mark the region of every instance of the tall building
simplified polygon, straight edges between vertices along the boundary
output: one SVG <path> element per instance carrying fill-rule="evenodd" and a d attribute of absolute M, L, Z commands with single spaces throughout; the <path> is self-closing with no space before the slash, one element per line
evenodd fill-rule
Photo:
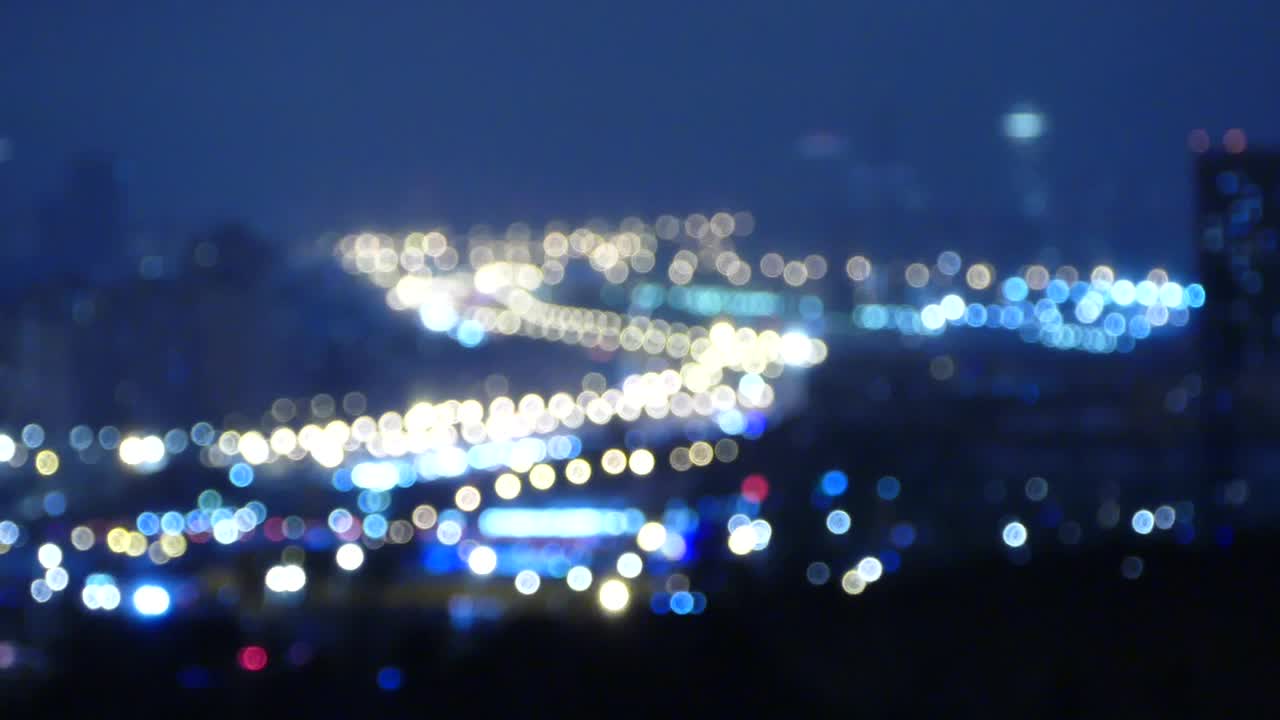
<path fill-rule="evenodd" d="M 55 263 L 79 275 L 93 277 L 101 275 L 114 265 L 124 249 L 126 237 L 125 189 L 116 159 L 112 154 L 101 152 L 83 152 L 72 158 L 63 187 L 56 191 L 41 211 L 40 242 L 41 264 Z"/>
<path fill-rule="evenodd" d="M 1021 102 L 1001 117 L 1001 132 L 1008 145 L 1010 154 L 1009 175 L 1017 210 L 1024 218 L 1037 220 L 1045 216 L 1049 209 L 1050 195 L 1047 176 L 1042 166 L 1048 125 L 1047 116 L 1033 105 Z"/>
<path fill-rule="evenodd" d="M 1198 215 L 1196 223 L 1201 276 L 1207 299 L 1201 321 L 1204 370 L 1203 418 L 1209 476 L 1221 483 L 1243 472 L 1251 454 L 1248 436 L 1266 431 L 1279 417 L 1280 390 L 1273 381 L 1280 366 L 1280 253 L 1276 252 L 1280 230 L 1280 152 L 1209 152 L 1200 155 L 1197 164 Z"/>

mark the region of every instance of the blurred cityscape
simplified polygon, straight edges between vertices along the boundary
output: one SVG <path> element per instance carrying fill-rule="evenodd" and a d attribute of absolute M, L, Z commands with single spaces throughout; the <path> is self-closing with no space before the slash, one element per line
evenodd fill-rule
<path fill-rule="evenodd" d="M 77 638 L 116 643 L 111 623 L 142 628 L 146 653 L 167 654 L 163 683 L 189 691 L 236 685 L 241 674 L 299 672 L 350 651 L 379 691 L 394 692 L 414 681 L 403 638 L 426 632 L 437 645 L 461 646 L 516 622 L 554 622 L 565 637 L 614 622 L 637 648 L 656 617 L 713 628 L 688 632 L 725 641 L 716 623 L 763 597 L 814 603 L 810 632 L 835 608 L 863 602 L 885 614 L 913 589 L 998 576 L 1010 566 L 1044 582 L 1064 567 L 1098 587 L 1146 582 L 1212 556 L 1274 527 L 1280 497 L 1270 480 L 1280 397 L 1274 362 L 1280 330 L 1277 252 L 1280 154 L 1252 146 L 1244 128 L 1189 129 L 1184 177 L 1064 176 L 1045 160 L 1061 137 L 1051 114 L 1032 101 L 990 109 L 990 132 L 1000 140 L 993 208 L 947 196 L 941 174 L 897 138 L 903 118 L 886 109 L 861 126 L 814 130 L 792 139 L 750 205 L 643 209 L 609 218 L 494 217 L 489 225 L 452 226 L 447 216 L 284 238 L 234 214 L 206 223 L 148 218 L 131 206 L 128 159 L 100 149 L 75 154 L 35 204 L 0 203 L 0 315 L 8 331 L 0 337 L 0 692 L 14 697 L 76 665 Z M 144 633 L 208 622 L 235 632 L 179 651 Z M 23 148 L 0 138 L 0 194 L 20 183 L 5 165 Z M 594 212 L 612 201 L 605 195 L 569 198 Z"/>

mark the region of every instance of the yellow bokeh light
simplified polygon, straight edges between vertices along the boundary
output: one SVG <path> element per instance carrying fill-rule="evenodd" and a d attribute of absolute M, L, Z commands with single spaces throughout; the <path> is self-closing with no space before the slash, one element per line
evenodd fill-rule
<path fill-rule="evenodd" d="M 513 499 L 519 495 L 521 490 L 521 484 L 520 480 L 516 475 L 509 473 L 503 473 L 496 478 L 494 484 L 495 493 L 502 499 L 507 500 Z"/>
<path fill-rule="evenodd" d="M 851 595 L 855 595 L 859 594 L 865 590 L 867 583 L 862 577 L 856 569 L 851 569 L 842 576 L 841 582 L 841 586 L 844 592 Z"/>
<path fill-rule="evenodd" d="M 966 282 L 972 289 L 979 290 L 983 290 L 990 286 L 993 279 L 993 275 L 990 268 L 987 265 L 979 263 L 969 267 L 966 273 Z"/>
<path fill-rule="evenodd" d="M 754 528 L 748 523 L 737 528 L 730 533 L 728 540 L 728 547 L 735 555 L 746 555 L 750 553 L 754 550 L 758 540 L 757 534 Z"/>
<path fill-rule="evenodd" d="M 692 464 L 700 467 L 710 464 L 714 456 L 714 452 L 712 446 L 708 443 L 704 441 L 697 441 L 689 449 L 689 457 Z"/>
<path fill-rule="evenodd" d="M 600 585 L 598 592 L 598 600 L 602 608 L 609 613 L 620 613 L 628 606 L 630 598 L 630 591 L 626 584 L 620 580 L 615 578 L 607 580 Z"/>
<path fill-rule="evenodd" d="M 187 539 L 182 535 L 164 535 L 159 541 L 162 551 L 170 558 L 178 558 L 185 554 L 187 550 Z"/>
<path fill-rule="evenodd" d="M 138 531 L 128 532 L 126 542 L 125 553 L 132 557 L 139 557 L 144 554 L 147 550 L 148 545 L 146 537 Z"/>
<path fill-rule="evenodd" d="M 250 431 L 240 437 L 238 447 L 241 455 L 245 461 L 252 465 L 257 465 L 266 462 L 270 453 L 270 448 L 265 438 L 258 431 Z"/>
<path fill-rule="evenodd" d="M 298 446 L 297 435 L 293 430 L 287 427 L 279 427 L 270 435 L 270 446 L 273 451 L 280 455 L 288 455 L 294 451 Z"/>
<path fill-rule="evenodd" d="M 556 476 L 554 468 L 547 464 L 541 463 L 532 467 L 529 472 L 529 482 L 531 486 L 538 490 L 542 491 L 550 489 L 554 484 Z"/>
<path fill-rule="evenodd" d="M 129 545 L 129 534 L 127 530 L 121 527 L 115 527 L 110 530 L 107 535 L 107 544 L 109 549 L 114 553 L 121 553 L 125 552 Z"/>
<path fill-rule="evenodd" d="M 577 485 L 585 484 L 591 477 L 591 464 L 582 458 L 575 458 L 568 463 L 565 468 L 565 475 L 567 480 L 571 483 Z"/>
<path fill-rule="evenodd" d="M 614 475 L 622 473 L 626 467 L 627 463 L 626 454 L 620 450 L 615 448 L 607 450 L 602 456 L 600 463 L 603 470 L 607 473 Z"/>
<path fill-rule="evenodd" d="M 60 460 L 56 452 L 52 450 L 46 449 L 41 451 L 36 455 L 35 462 L 36 471 L 45 476 L 50 476 L 54 474 L 58 471 L 60 464 Z"/>
<path fill-rule="evenodd" d="M 475 487 L 468 485 L 464 485 L 455 492 L 455 505 L 464 512 L 471 512 L 478 508 L 481 502 L 481 496 L 479 491 Z"/>
<path fill-rule="evenodd" d="M 667 530 L 661 523 L 655 522 L 648 522 L 643 525 L 638 532 L 636 538 L 637 547 L 647 552 L 655 552 L 660 549 L 667 539 Z"/>

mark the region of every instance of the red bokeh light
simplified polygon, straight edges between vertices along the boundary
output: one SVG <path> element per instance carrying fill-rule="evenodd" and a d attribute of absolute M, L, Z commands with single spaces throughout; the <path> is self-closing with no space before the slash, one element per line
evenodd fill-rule
<path fill-rule="evenodd" d="M 237 657 L 238 663 L 242 669 L 252 672 L 262 671 L 266 666 L 268 661 L 268 655 L 265 649 L 259 646 L 250 645 L 242 648 L 238 651 Z"/>
<path fill-rule="evenodd" d="M 271 517 L 264 524 L 264 534 L 271 542 L 280 542 L 284 540 L 283 529 L 283 522 L 281 518 L 277 517 Z"/>
<path fill-rule="evenodd" d="M 767 480 L 763 475 L 757 474 L 751 474 L 744 479 L 741 486 L 741 493 L 744 498 L 751 502 L 758 504 L 763 502 L 768 495 L 769 491 L 769 484 Z"/>
<path fill-rule="evenodd" d="M 1238 128 L 1233 128 L 1224 133 L 1223 142 L 1226 152 L 1234 154 L 1243 152 L 1247 146 L 1247 138 L 1244 131 Z"/>

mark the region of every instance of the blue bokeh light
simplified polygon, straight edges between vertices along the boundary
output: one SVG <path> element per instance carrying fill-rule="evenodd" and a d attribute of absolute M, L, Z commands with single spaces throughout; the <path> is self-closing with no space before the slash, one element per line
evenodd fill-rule
<path fill-rule="evenodd" d="M 824 473 L 820 481 L 822 492 L 829 496 L 838 496 L 843 494 L 847 490 L 849 482 L 848 477 L 843 471 L 837 470 L 831 470 Z"/>

